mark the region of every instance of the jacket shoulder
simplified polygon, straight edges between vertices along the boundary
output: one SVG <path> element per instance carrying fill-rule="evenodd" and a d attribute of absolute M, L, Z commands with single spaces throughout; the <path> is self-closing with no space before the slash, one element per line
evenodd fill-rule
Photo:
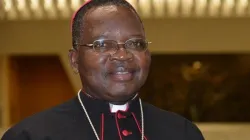
<path fill-rule="evenodd" d="M 172 135 L 182 135 L 185 140 L 204 140 L 204 138 L 200 130 L 194 123 L 180 115 L 179 115 L 176 113 L 164 110 L 147 103 L 143 103 L 143 107 L 145 111 L 145 118 L 152 120 L 153 122 L 151 125 L 157 129 L 158 127 L 158 129 L 166 131 L 167 132 L 162 132 L 166 134 L 168 134 L 167 133 Z"/>
<path fill-rule="evenodd" d="M 72 107 L 76 103 L 72 100 L 69 101 L 64 103 L 46 110 L 38 113 L 26 118 L 18 123 L 9 128 L 3 135 L 1 140 L 27 140 L 31 139 L 32 135 L 38 135 L 36 136 L 43 135 L 47 135 L 50 133 L 55 133 L 60 130 L 60 129 L 66 127 L 63 125 L 67 125 L 63 122 L 66 120 L 73 120 L 69 117 L 71 117 L 75 115 L 73 114 L 78 112 L 74 110 L 76 108 Z"/>

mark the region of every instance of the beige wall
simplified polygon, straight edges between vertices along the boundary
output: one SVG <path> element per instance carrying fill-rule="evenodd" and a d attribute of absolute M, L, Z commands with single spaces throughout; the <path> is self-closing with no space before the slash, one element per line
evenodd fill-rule
<path fill-rule="evenodd" d="M 0 100 L 1 116 L 1 124 L 0 128 L 3 127 L 9 126 L 8 125 L 9 120 L 8 99 L 8 81 L 7 74 L 8 76 L 7 67 L 8 63 L 7 62 L 7 56 L 5 55 L 0 55 Z"/>
<path fill-rule="evenodd" d="M 196 53 L 194 52 L 203 53 L 207 53 L 209 52 L 216 53 L 235 52 L 233 51 L 241 52 L 250 51 L 250 40 L 249 36 L 250 28 L 250 19 L 174 19 L 170 20 L 164 19 L 166 20 L 156 20 L 158 21 L 149 20 L 145 22 L 145 26 L 148 34 L 148 38 L 154 42 L 152 45 L 151 50 L 154 52 L 177 53 Z"/>
<path fill-rule="evenodd" d="M 249 37 L 250 27 L 250 19 L 161 19 L 154 20 L 144 20 L 145 27 L 147 32 L 148 40 L 154 42 L 149 46 L 152 52 L 182 53 L 193 52 L 217 52 L 229 52 L 236 51 L 241 52 L 250 51 L 250 41 Z M 14 22 L 0 22 L 0 53 L 6 54 L 21 53 L 59 53 L 66 54 L 71 45 L 70 28 L 69 21 L 18 21 Z"/>
<path fill-rule="evenodd" d="M 201 130 L 206 140 L 249 140 L 250 136 L 250 124 L 238 123 L 200 123 L 202 124 L 197 124 L 197 125 Z"/>
<path fill-rule="evenodd" d="M 250 52 L 250 40 L 249 36 L 250 30 L 250 19 L 154 19 L 146 19 L 144 22 L 148 40 L 154 42 L 150 46 L 150 50 L 154 53 L 209 53 L 244 52 Z M 71 81 L 77 91 L 81 86 L 78 76 L 74 75 L 69 65 L 68 60 L 67 53 L 71 45 L 71 41 L 70 24 L 69 20 L 59 20 L 57 21 L 14 21 L 16 22 L 4 21 L 0 21 L 0 54 L 9 55 L 18 55 L 23 54 L 27 55 L 42 54 L 53 54 L 60 55 L 63 64 L 68 73 Z"/>

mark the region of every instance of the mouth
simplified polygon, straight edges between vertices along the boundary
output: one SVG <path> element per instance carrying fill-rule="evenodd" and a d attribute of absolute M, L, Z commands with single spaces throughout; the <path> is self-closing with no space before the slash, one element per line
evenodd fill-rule
<path fill-rule="evenodd" d="M 118 82 L 122 82 L 131 81 L 133 79 L 134 75 L 135 72 L 133 71 L 118 71 L 116 72 L 110 73 L 109 75 L 111 79 Z"/>

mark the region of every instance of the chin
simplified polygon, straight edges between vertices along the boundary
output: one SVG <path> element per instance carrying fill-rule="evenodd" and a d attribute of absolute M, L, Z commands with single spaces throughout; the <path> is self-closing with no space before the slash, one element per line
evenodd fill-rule
<path fill-rule="evenodd" d="M 110 95 L 113 99 L 115 101 L 127 101 L 132 98 L 133 98 L 133 97 L 136 93 L 136 92 L 122 91 L 115 91 L 117 92 L 114 91 L 110 93 Z"/>
<path fill-rule="evenodd" d="M 133 82 L 125 82 L 121 83 L 117 82 L 109 84 L 106 89 L 107 95 L 108 96 L 114 100 L 114 99 L 117 100 L 126 100 L 126 101 L 130 99 L 131 98 L 133 98 L 135 94 L 136 94 L 138 90 L 136 90 L 140 88 L 139 87 L 136 83 L 137 82 L 131 81 Z"/>

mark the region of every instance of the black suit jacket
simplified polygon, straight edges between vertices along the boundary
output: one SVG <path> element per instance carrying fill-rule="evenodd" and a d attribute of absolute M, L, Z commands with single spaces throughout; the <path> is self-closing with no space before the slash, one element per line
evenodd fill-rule
<path fill-rule="evenodd" d="M 30 117 L 22 121 L 11 128 L 3 135 L 2 140 L 96 140 L 96 138 L 84 112 L 77 98 L 75 98 L 63 104 L 37 114 Z M 141 116 L 139 103 L 139 99 L 137 98 L 130 102 L 128 110 L 124 112 L 120 111 L 111 114 L 108 103 L 88 97 L 82 94 L 82 99 L 87 109 L 96 130 L 101 140 L 141 140 Z M 145 140 L 204 140 L 204 139 L 199 129 L 190 121 L 174 113 L 162 110 L 147 103 L 143 102 L 145 133 Z"/>

